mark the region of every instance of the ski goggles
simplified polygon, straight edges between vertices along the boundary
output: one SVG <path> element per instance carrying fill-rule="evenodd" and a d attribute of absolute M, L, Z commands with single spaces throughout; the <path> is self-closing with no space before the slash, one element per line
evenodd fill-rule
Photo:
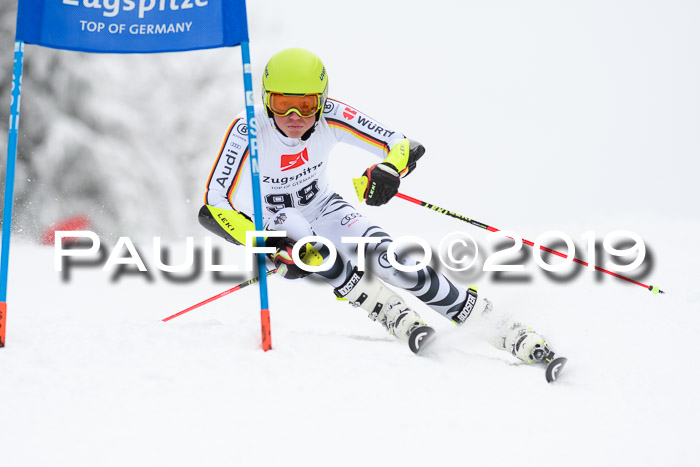
<path fill-rule="evenodd" d="M 291 95 L 276 93 L 269 93 L 268 108 L 275 114 L 279 116 L 287 116 L 294 111 L 302 117 L 312 117 L 319 109 L 319 94 L 295 95 Z"/>

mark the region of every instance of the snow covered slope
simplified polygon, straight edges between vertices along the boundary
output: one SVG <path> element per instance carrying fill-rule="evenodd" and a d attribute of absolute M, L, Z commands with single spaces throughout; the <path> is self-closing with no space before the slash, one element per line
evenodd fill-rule
<path fill-rule="evenodd" d="M 108 271 L 74 269 L 69 282 L 62 282 L 53 270 L 53 248 L 18 243 L 13 253 L 8 345 L 0 353 L 1 449 L 4 466 L 240 465 L 438 465 L 693 465 L 700 458 L 693 429 L 699 413 L 696 395 L 698 380 L 695 352 L 699 318 L 698 274 L 688 277 L 662 260 L 653 275 L 669 287 L 662 297 L 611 279 L 598 286 L 587 274 L 564 286 L 545 280 L 530 266 L 533 283 L 526 285 L 481 285 L 495 303 L 539 328 L 571 361 L 558 383 L 548 386 L 540 369 L 524 366 L 483 342 L 473 328 L 457 329 L 429 310 L 422 313 L 440 332 L 433 355 L 418 358 L 356 309 L 336 300 L 326 287 L 271 279 L 273 351 L 260 351 L 257 289 L 251 286 L 164 324 L 160 319 L 230 287 L 204 276 L 188 285 L 171 285 L 155 272 L 151 284 L 141 275 L 124 276 L 111 284 Z M 680 257 L 680 248 L 665 244 L 656 254 L 665 258 Z"/>

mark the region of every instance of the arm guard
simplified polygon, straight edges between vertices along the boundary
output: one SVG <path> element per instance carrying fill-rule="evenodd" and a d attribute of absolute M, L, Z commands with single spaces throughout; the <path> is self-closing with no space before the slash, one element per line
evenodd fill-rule
<path fill-rule="evenodd" d="M 406 176 L 416 168 L 417 161 L 422 157 L 425 152 L 425 148 L 418 142 L 405 138 L 393 146 L 384 161 L 384 162 L 392 164 L 398 171 L 402 178 Z"/>
<path fill-rule="evenodd" d="M 419 142 L 413 140 L 409 140 L 409 154 L 407 166 L 407 171 L 404 176 L 404 177 L 411 173 L 415 169 L 417 165 L 417 161 L 424 155 L 425 151 L 425 147 Z"/>
<path fill-rule="evenodd" d="M 255 226 L 251 219 L 245 215 L 235 210 L 217 208 L 209 205 L 203 205 L 199 212 L 198 219 L 200 224 L 208 230 L 230 242 L 239 245 L 245 245 L 246 237 L 246 231 L 255 231 Z"/>

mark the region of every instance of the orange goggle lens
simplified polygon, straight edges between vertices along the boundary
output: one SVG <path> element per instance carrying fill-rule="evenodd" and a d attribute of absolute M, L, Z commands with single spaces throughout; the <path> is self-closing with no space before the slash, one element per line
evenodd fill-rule
<path fill-rule="evenodd" d="M 270 93 L 269 98 L 269 107 L 272 112 L 279 116 L 285 116 L 295 111 L 303 117 L 309 117 L 313 115 L 318 111 L 319 105 L 319 97 L 317 94 L 307 95 L 290 95 Z"/>

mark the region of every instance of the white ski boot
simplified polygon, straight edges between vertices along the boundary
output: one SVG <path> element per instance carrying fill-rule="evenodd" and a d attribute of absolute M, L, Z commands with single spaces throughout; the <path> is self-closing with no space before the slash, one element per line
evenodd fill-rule
<path fill-rule="evenodd" d="M 426 325 L 419 315 L 406 304 L 398 294 L 380 281 L 374 278 L 369 274 L 360 272 L 355 269 L 348 280 L 334 291 L 337 297 L 347 299 L 353 306 L 360 307 L 368 312 L 368 317 L 374 321 L 379 321 L 390 334 L 395 336 L 402 341 L 406 341 L 413 352 L 417 353 L 424 348 L 434 333 L 433 329 Z"/>
<path fill-rule="evenodd" d="M 544 339 L 532 329 L 511 320 L 509 316 L 501 313 L 494 313 L 491 301 L 479 295 L 477 287 L 469 287 L 468 292 L 468 298 L 464 308 L 452 320 L 458 324 L 462 324 L 469 315 L 484 321 L 488 326 L 487 338 L 492 344 L 501 349 L 511 353 L 523 362 L 531 364 L 540 363 L 546 363 L 553 354 Z"/>
<path fill-rule="evenodd" d="M 540 364 L 544 366 L 545 370 L 545 375 L 547 382 L 551 383 L 557 380 L 561 371 L 567 363 L 567 358 L 557 354 L 550 349 L 546 341 L 537 333 L 530 328 L 526 328 L 519 323 L 513 323 L 504 340 L 505 350 L 510 350 L 512 354 L 521 360 L 529 364 Z"/>
<path fill-rule="evenodd" d="M 529 328 L 525 328 L 522 324 L 515 322 L 507 333 L 504 340 L 504 349 L 511 352 L 516 357 L 525 362 L 530 364 L 541 363 L 545 363 L 545 358 L 549 356 L 551 352 L 545 340 L 537 333 Z"/>

